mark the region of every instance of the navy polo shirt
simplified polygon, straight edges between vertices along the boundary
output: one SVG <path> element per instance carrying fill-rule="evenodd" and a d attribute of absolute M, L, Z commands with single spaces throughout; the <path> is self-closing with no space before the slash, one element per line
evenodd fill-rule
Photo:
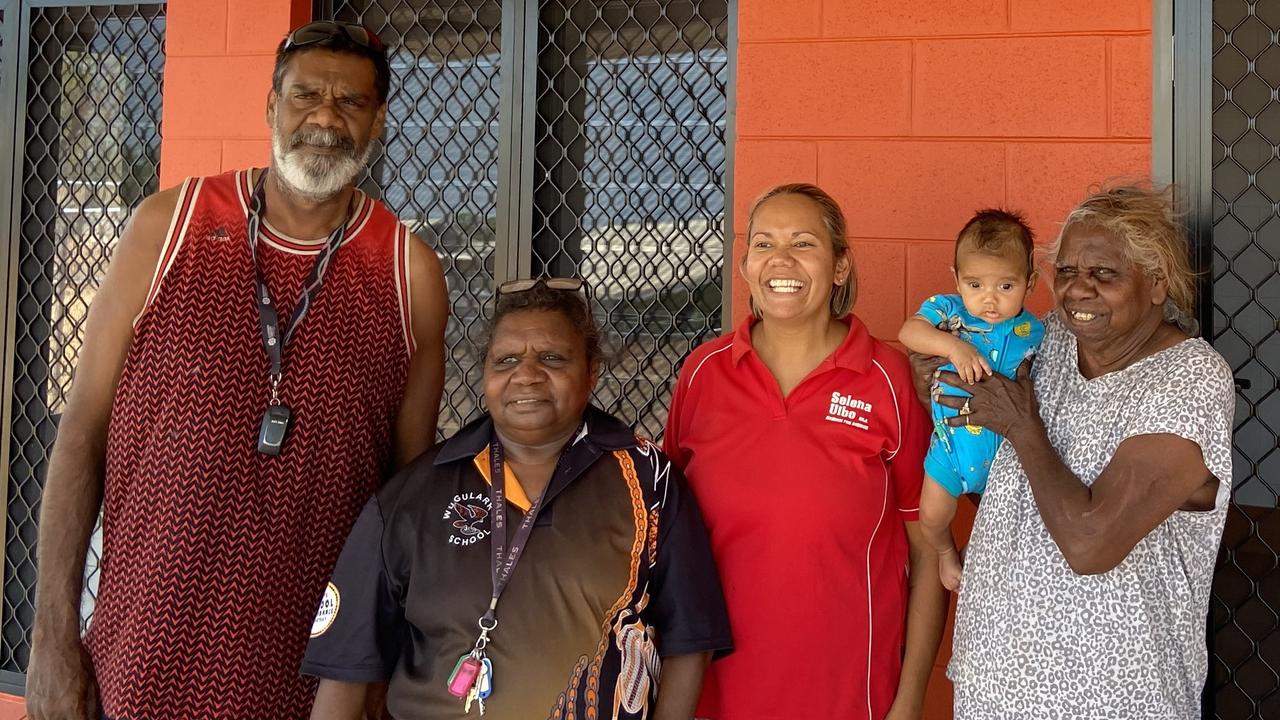
<path fill-rule="evenodd" d="M 487 650 L 493 665 L 493 693 L 486 702 L 486 718 L 579 717 L 637 718 L 653 712 L 661 657 L 708 651 L 724 654 L 732 647 L 726 611 L 703 520 L 681 474 L 656 447 L 601 410 L 587 408 L 584 425 L 546 489 L 543 510 L 497 609 L 498 623 Z M 491 593 L 490 503 L 487 456 L 492 424 L 487 415 L 419 457 L 372 498 L 355 524 L 321 604 L 303 667 L 305 674 L 352 682 L 390 681 L 387 707 L 396 718 L 464 718 L 462 701 L 446 693 L 447 679 L 458 659 L 472 648 Z M 508 538 L 520 521 L 528 503 L 507 469 Z"/>

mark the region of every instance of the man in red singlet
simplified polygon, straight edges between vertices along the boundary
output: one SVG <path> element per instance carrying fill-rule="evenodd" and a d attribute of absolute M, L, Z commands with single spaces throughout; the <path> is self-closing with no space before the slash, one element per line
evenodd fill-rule
<path fill-rule="evenodd" d="M 448 303 L 439 260 L 388 209 L 353 187 L 374 139 L 383 131 L 390 77 L 386 52 L 376 35 L 356 25 L 320 21 L 297 29 L 279 46 L 266 115 L 274 141 L 271 167 L 190 180 L 145 199 L 136 209 L 93 304 L 73 389 L 52 455 L 43 501 L 39 540 L 39 592 L 26 696 L 31 720 L 289 719 L 307 717 L 315 686 L 298 673 L 318 603 L 356 514 L 383 478 L 433 443 L 443 376 L 443 335 Z M 96 610 L 87 636 L 80 638 L 80 598 L 87 545 L 100 507 L 103 520 L 103 554 Z"/>

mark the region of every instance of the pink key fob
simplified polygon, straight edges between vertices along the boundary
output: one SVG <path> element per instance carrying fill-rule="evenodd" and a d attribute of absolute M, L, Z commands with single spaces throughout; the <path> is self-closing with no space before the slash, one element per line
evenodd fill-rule
<path fill-rule="evenodd" d="M 448 680 L 448 691 L 451 695 L 461 698 L 466 697 L 475 683 L 482 666 L 481 661 L 469 654 L 461 657 L 455 666 Z"/>

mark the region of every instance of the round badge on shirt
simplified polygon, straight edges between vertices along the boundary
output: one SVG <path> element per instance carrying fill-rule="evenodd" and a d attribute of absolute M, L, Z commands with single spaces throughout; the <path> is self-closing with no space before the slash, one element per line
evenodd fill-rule
<path fill-rule="evenodd" d="M 336 618 L 340 604 L 340 594 L 337 587 L 333 583 L 329 582 L 322 597 L 318 610 L 311 629 L 310 637 L 315 638 L 324 634 L 330 627 Z"/>

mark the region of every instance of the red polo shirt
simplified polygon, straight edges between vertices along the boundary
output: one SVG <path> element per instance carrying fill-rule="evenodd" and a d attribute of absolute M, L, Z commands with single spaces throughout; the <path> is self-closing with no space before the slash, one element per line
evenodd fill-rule
<path fill-rule="evenodd" d="M 705 516 L 725 595 L 737 652 L 711 665 L 697 715 L 720 720 L 791 720 L 795 718 L 882 718 L 894 699 L 901 666 L 907 596 L 908 549 L 904 522 L 917 520 L 924 457 L 930 429 L 929 417 L 913 393 L 909 364 L 902 354 L 870 336 L 860 319 L 849 317 L 849 332 L 844 342 L 786 397 L 751 345 L 751 318 L 733 334 L 699 346 L 685 362 L 673 397 L 664 443 L 666 452 L 687 476 Z"/>

